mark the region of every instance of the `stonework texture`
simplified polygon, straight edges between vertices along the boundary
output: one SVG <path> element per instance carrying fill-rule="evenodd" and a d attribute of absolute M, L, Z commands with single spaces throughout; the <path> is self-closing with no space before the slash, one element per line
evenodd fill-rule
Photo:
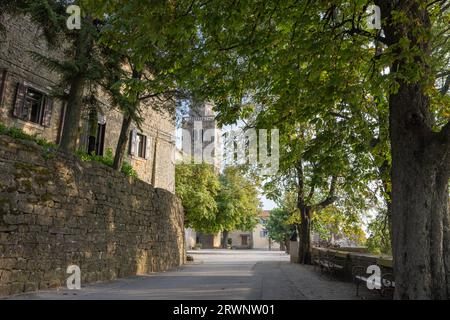
<path fill-rule="evenodd" d="M 58 48 L 48 46 L 39 29 L 26 17 L 11 17 L 0 14 L 0 20 L 6 28 L 6 35 L 0 34 L 0 122 L 8 127 L 19 128 L 30 134 L 54 143 L 59 143 L 63 128 L 64 109 L 65 102 L 54 99 L 49 127 L 14 117 L 13 113 L 19 82 L 50 97 L 52 92 L 52 87 L 59 85 L 60 77 L 56 72 L 52 72 L 31 57 L 30 51 L 62 61 L 66 60 L 62 48 L 63 44 Z M 154 186 L 175 192 L 175 120 L 168 108 L 157 111 L 155 107 L 155 102 L 149 99 L 142 103 L 143 116 L 144 120 L 138 133 L 147 137 L 147 156 L 143 158 L 132 156 L 127 152 L 125 160 L 129 162 L 137 172 L 140 179 Z M 97 113 L 105 119 L 105 128 L 104 151 L 110 149 L 115 152 L 121 128 L 123 117 L 117 106 L 111 104 L 107 95 L 99 89 L 100 109 Z M 80 134 L 79 149 L 86 151 L 83 142 L 86 138 L 86 131 L 87 119 L 83 118 L 80 124 Z M 131 129 L 137 129 L 134 123 Z"/>
<path fill-rule="evenodd" d="M 80 266 L 82 285 L 91 282 L 112 280 L 121 277 L 168 270 L 184 263 L 184 238 L 183 211 L 180 201 L 169 191 L 153 187 L 142 181 L 126 177 L 99 163 L 91 162 L 80 162 L 77 158 L 52 150 L 46 150 L 32 142 L 18 140 L 5 136 L 0 136 L 0 296 L 64 286 L 69 275 L 65 273 L 69 265 Z"/>

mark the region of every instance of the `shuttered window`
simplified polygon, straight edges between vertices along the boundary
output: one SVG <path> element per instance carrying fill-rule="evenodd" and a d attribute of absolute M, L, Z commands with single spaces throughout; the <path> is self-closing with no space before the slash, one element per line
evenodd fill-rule
<path fill-rule="evenodd" d="M 131 131 L 130 136 L 130 144 L 129 151 L 130 155 L 131 155 L 146 159 L 147 157 L 147 138 L 144 134 L 138 133 L 135 129 Z"/>
<path fill-rule="evenodd" d="M 51 126 L 51 120 L 53 108 L 53 100 L 49 97 L 41 92 L 30 87 L 25 86 L 22 82 L 17 85 L 16 95 L 13 112 L 13 115 L 18 118 L 23 120 L 32 122 L 47 127 Z"/>

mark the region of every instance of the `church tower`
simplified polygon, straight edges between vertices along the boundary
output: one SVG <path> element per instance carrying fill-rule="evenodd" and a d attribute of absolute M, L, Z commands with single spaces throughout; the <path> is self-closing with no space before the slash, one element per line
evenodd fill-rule
<path fill-rule="evenodd" d="M 189 115 L 183 119 L 182 127 L 183 131 L 182 136 L 182 150 L 185 155 L 190 155 L 194 163 L 208 163 L 214 165 L 216 173 L 220 173 L 222 152 L 221 143 L 221 131 L 216 122 L 212 104 L 207 102 L 196 102 L 190 107 Z"/>

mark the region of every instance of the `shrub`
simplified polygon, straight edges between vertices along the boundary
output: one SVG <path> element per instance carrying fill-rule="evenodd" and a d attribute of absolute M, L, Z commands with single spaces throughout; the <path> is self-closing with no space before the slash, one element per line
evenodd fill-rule
<path fill-rule="evenodd" d="M 107 148 L 104 156 L 95 155 L 91 155 L 85 152 L 80 150 L 76 152 L 76 155 L 83 161 L 94 161 L 102 163 L 107 166 L 112 167 L 113 166 L 114 158 L 113 152 L 111 148 Z M 139 178 L 137 173 L 132 166 L 128 162 L 124 162 L 122 166 L 121 171 L 123 173 L 127 176 L 135 178 Z"/>
<path fill-rule="evenodd" d="M 9 136 L 13 138 L 18 139 L 30 141 L 33 141 L 39 145 L 44 147 L 45 148 L 51 148 L 56 149 L 57 145 L 46 140 L 41 138 L 36 137 L 35 135 L 31 135 L 26 133 L 21 129 L 17 128 L 8 128 L 4 125 L 0 123 L 0 134 L 8 135 Z"/>
<path fill-rule="evenodd" d="M 9 128 L 4 125 L 0 122 L 0 134 L 8 135 L 13 138 L 22 140 L 33 141 L 39 145 L 47 149 L 47 151 L 53 149 L 57 149 L 57 145 L 35 136 L 25 133 L 22 129 L 16 128 Z M 113 167 L 114 157 L 113 152 L 111 148 L 107 148 L 104 156 L 94 155 L 87 154 L 86 152 L 80 150 L 75 153 L 82 161 L 94 161 L 102 163 L 110 167 Z M 138 178 L 138 174 L 134 169 L 128 162 L 124 162 L 120 172 L 124 173 L 127 176 L 135 178 Z"/>

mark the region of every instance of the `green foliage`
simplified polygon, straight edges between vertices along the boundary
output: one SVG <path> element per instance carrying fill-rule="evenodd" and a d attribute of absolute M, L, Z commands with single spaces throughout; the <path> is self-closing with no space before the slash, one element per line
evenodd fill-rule
<path fill-rule="evenodd" d="M 313 215 L 312 228 L 319 236 L 322 241 L 329 244 L 333 238 L 343 238 L 354 242 L 359 245 L 365 244 L 365 234 L 362 228 L 362 224 L 358 217 L 352 214 L 346 213 L 333 206 L 329 206 L 321 211 L 320 214 Z"/>
<path fill-rule="evenodd" d="M 253 181 L 246 177 L 241 168 L 237 167 L 226 167 L 220 177 L 220 191 L 216 198 L 218 210 L 216 221 L 221 226 L 221 230 L 229 231 L 236 230 L 248 231 L 252 230 L 258 222 L 258 216 L 260 212 L 260 202 L 258 196 L 258 191 Z"/>
<path fill-rule="evenodd" d="M 215 199 L 220 189 L 220 183 L 214 171 L 213 166 L 206 164 L 178 164 L 176 167 L 176 194 L 181 199 L 185 212 L 185 223 L 186 227 L 191 227 L 198 231 L 209 233 L 217 232 L 221 230 L 221 226 L 215 222 L 218 209 Z"/>
<path fill-rule="evenodd" d="M 107 148 L 104 156 L 96 155 L 95 154 L 91 155 L 83 151 L 79 150 L 75 154 L 83 161 L 95 161 L 103 164 L 112 168 L 114 160 L 114 156 L 111 148 Z M 124 162 L 120 172 L 124 173 L 124 174 L 129 177 L 138 178 L 138 174 L 128 162 Z"/>
<path fill-rule="evenodd" d="M 0 122 L 0 134 L 8 135 L 9 136 L 13 138 L 18 139 L 30 141 L 32 141 L 43 147 L 47 149 L 55 149 L 58 147 L 55 144 L 47 141 L 45 139 L 39 138 L 35 135 L 31 135 L 26 133 L 21 129 L 17 128 L 8 128 L 2 124 Z"/>
<path fill-rule="evenodd" d="M 221 231 L 244 230 L 252 230 L 257 223 L 257 218 L 260 211 L 259 204 L 258 193 L 254 184 L 251 180 L 244 176 L 241 170 L 235 167 L 227 167 L 219 177 L 214 171 L 214 166 L 207 164 L 180 164 L 176 166 L 176 194 L 181 199 L 185 212 L 185 223 L 187 227 L 191 227 L 198 231 L 209 233 L 215 233 Z"/>
<path fill-rule="evenodd" d="M 366 242 L 366 247 L 367 245 L 369 251 L 376 254 L 392 254 L 391 242 L 391 238 L 390 236 L 388 218 L 385 212 L 382 211 L 377 215 L 373 221 L 369 224 L 368 229 L 370 233 L 368 238 Z"/>
<path fill-rule="evenodd" d="M 292 234 L 292 224 L 289 223 L 289 219 L 291 216 L 290 212 L 281 208 L 275 208 L 270 211 L 270 214 L 265 225 L 266 230 L 267 229 L 269 237 L 273 240 L 277 242 L 282 243 L 290 238 Z"/>

